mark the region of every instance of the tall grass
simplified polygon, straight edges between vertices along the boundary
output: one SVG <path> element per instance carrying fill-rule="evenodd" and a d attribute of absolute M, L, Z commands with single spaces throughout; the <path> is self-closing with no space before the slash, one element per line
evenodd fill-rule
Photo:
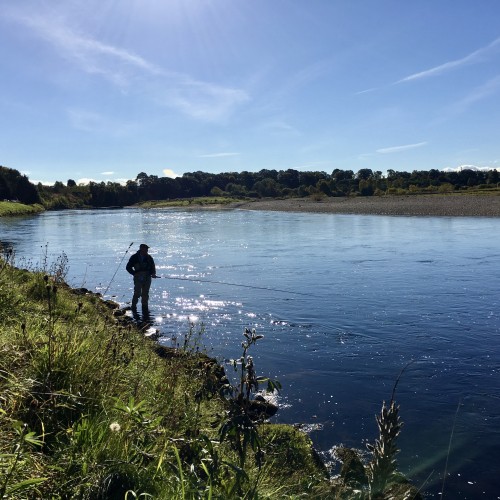
<path fill-rule="evenodd" d="M 17 202 L 5 201 L 0 201 L 0 216 L 8 216 L 29 215 L 37 213 L 44 211 L 44 207 L 40 204 L 28 205 L 21 203 Z"/>

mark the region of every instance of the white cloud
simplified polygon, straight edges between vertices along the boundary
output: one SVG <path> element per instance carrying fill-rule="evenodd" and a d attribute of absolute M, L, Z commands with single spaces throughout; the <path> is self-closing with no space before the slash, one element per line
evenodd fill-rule
<path fill-rule="evenodd" d="M 76 184 L 79 185 L 87 185 L 91 183 L 91 182 L 99 184 L 99 183 L 104 182 L 110 182 L 117 183 L 123 185 L 125 185 L 129 179 L 122 178 L 108 179 L 104 180 L 106 181 L 99 180 L 101 181 L 91 178 L 84 178 L 77 179 Z M 104 175 L 113 174 L 113 172 L 109 173 L 110 172 L 106 173 L 102 173 L 101 175 Z"/>
<path fill-rule="evenodd" d="M 464 164 L 457 167 L 447 167 L 442 170 L 445 172 L 459 172 L 463 170 L 484 171 L 496 170 L 496 167 L 489 167 L 491 166 L 484 167 L 480 167 L 475 165 L 469 164 Z"/>
<path fill-rule="evenodd" d="M 38 185 L 39 183 L 45 186 L 52 186 L 54 185 L 56 181 L 49 181 L 45 180 L 43 181 L 34 179 L 30 179 L 30 182 L 33 184 Z"/>
<path fill-rule="evenodd" d="M 101 172 L 101 175 L 108 176 L 110 176 L 114 174 L 114 172 L 113 171 L 110 171 L 106 172 Z"/>
<path fill-rule="evenodd" d="M 125 186 L 128 181 L 132 179 L 120 178 L 116 178 L 112 181 Z"/>
<path fill-rule="evenodd" d="M 426 141 L 422 142 L 417 143 L 391 147 L 383 148 L 376 150 L 377 153 L 384 154 L 395 153 L 407 150 L 418 148 L 427 145 Z"/>
<path fill-rule="evenodd" d="M 489 44 L 473 52 L 462 58 L 450 61 L 426 70 L 412 74 L 397 81 L 393 84 L 397 84 L 434 76 L 441 74 L 462 66 L 479 62 L 484 59 L 490 51 L 498 49 L 500 46 L 500 38 L 498 38 Z"/>
<path fill-rule="evenodd" d="M 180 175 L 176 173 L 171 169 L 163 169 L 163 172 L 165 176 L 171 178 L 175 178 L 180 177 Z"/>
<path fill-rule="evenodd" d="M 76 181 L 77 186 L 78 185 L 87 185 L 91 183 L 92 182 L 96 183 L 101 182 L 91 178 L 81 178 Z"/>

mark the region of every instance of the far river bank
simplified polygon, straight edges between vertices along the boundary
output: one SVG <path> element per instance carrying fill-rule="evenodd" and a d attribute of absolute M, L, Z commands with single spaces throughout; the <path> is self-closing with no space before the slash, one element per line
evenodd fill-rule
<path fill-rule="evenodd" d="M 435 195 L 402 195 L 362 197 L 326 197 L 319 200 L 308 198 L 271 199 L 239 202 L 226 205 L 227 208 L 234 208 L 254 210 L 319 213 L 371 215 L 408 216 L 453 216 L 476 217 L 500 217 L 500 195 L 467 195 L 461 194 Z"/>
<path fill-rule="evenodd" d="M 172 200 L 163 200 L 146 202 L 137 206 L 144 208 L 222 209 L 237 209 L 267 211 L 316 213 L 370 215 L 412 216 L 500 217 L 500 194 L 439 194 L 397 195 L 362 197 L 325 197 L 319 198 L 313 197 L 276 199 L 250 199 L 233 201 L 229 198 L 199 198 Z M 10 202 L 0 202 L 0 216 L 28 215 L 45 210 L 41 205 L 26 205 Z"/>

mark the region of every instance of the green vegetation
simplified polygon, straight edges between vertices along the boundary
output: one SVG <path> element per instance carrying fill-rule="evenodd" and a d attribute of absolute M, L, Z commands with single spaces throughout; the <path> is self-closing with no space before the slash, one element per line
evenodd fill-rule
<path fill-rule="evenodd" d="M 21 174 L 16 170 L 0 166 L 0 200 L 5 201 L 18 201 L 25 204 L 34 204 L 42 202 L 37 187 L 30 183 L 27 176 Z"/>
<path fill-rule="evenodd" d="M 291 169 L 285 170 L 261 170 L 257 172 L 229 172 L 216 174 L 201 172 L 186 173 L 175 179 L 139 173 L 135 180 L 130 180 L 124 185 L 114 182 L 91 182 L 87 185 L 78 185 L 72 178 L 65 183 L 58 181 L 52 186 L 30 184 L 27 177 L 12 169 L 0 166 L 0 200 L 15 200 L 27 204 L 41 203 L 45 209 L 108 207 L 121 207 L 147 203 L 151 206 L 183 206 L 225 204 L 243 199 L 309 197 L 381 196 L 415 194 L 444 194 L 455 193 L 500 195 L 500 178 L 497 170 L 483 171 L 464 169 L 458 172 L 444 172 L 433 169 L 428 171 L 398 172 L 389 169 L 385 177 L 380 170 L 362 169 L 355 173 L 350 170 L 335 169 L 331 174 L 323 171 L 301 172 Z"/>
<path fill-rule="evenodd" d="M 176 208 L 174 207 L 189 208 L 218 206 L 222 206 L 244 200 L 240 200 L 233 198 L 221 196 L 222 197 L 214 196 L 209 197 L 205 196 L 204 197 L 184 199 L 166 200 L 145 201 L 139 205 L 143 208 Z"/>
<path fill-rule="evenodd" d="M 44 207 L 42 205 L 38 204 L 29 205 L 17 202 L 4 201 L 0 201 L 0 216 L 6 216 L 27 215 L 37 213 L 44 211 Z"/>
<path fill-rule="evenodd" d="M 46 260 L 36 269 L 24 270 L 16 268 L 12 251 L 4 251 L 0 266 L 0 498 L 66 498 L 95 499 L 152 498 L 165 499 L 188 498 L 360 498 L 419 498 L 418 492 L 396 473 L 395 441 L 400 429 L 398 409 L 393 403 L 378 416 L 380 439 L 373 445 L 372 461 L 365 465 L 353 450 L 344 450 L 344 463 L 339 478 L 330 481 L 325 467 L 317 457 L 307 436 L 290 426 L 265 423 L 269 408 L 255 393 L 265 383 L 269 390 L 280 390 L 280 383 L 258 376 L 250 352 L 262 337 L 254 331 L 245 330 L 241 356 L 233 362 L 237 381 L 232 385 L 216 361 L 199 352 L 199 337 L 191 329 L 175 348 L 162 347 L 144 336 L 113 304 L 83 290 L 72 290 L 63 282 L 67 272 L 67 258 L 63 255 L 50 266 Z"/>

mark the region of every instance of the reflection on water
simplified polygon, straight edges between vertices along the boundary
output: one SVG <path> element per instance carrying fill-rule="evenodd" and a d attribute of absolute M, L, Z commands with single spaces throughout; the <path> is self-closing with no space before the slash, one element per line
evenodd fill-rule
<path fill-rule="evenodd" d="M 405 425 L 401 436 L 399 462 L 402 469 L 436 496 L 440 490 L 452 429 L 453 435 L 445 490 L 449 498 L 495 498 L 500 486 L 497 451 L 500 444 L 500 383 L 499 254 L 495 236 L 500 228 L 499 219 L 386 217 L 226 211 L 129 210 L 48 212 L 36 217 L 0 220 L 2 240 L 13 241 L 18 258 L 41 260 L 46 244 L 53 259 L 63 251 L 69 256 L 69 283 L 106 293 L 123 306 L 129 305 L 133 286 L 123 261 L 132 240 L 134 251 L 142 241 L 149 244 L 161 278 L 152 283 L 149 318 L 137 317 L 160 336 L 160 342 L 175 344 L 192 328 L 200 332 L 211 353 L 223 360 L 240 356 L 242 333 L 247 326 L 265 335 L 253 353 L 258 371 L 282 382 L 280 421 L 298 423 L 310 431 L 317 447 L 326 452 L 338 443 L 361 448 L 376 436 L 375 416 L 384 400 L 389 400 L 397 376 L 407 363 L 414 360 L 399 382 L 396 395 Z"/>

